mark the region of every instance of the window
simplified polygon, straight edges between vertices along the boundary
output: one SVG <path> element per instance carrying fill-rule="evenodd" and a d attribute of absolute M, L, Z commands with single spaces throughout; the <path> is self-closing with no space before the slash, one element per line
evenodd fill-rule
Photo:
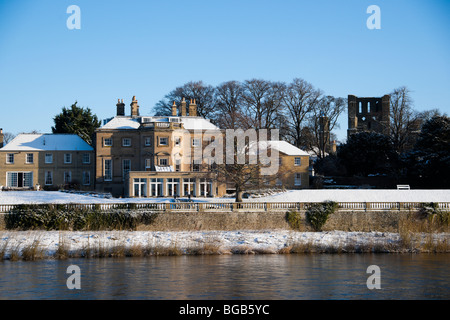
<path fill-rule="evenodd" d="M 84 153 L 82 157 L 82 163 L 85 164 L 90 164 L 90 154 L 88 153 Z"/>
<path fill-rule="evenodd" d="M 175 146 L 180 146 L 181 140 L 181 139 L 182 138 L 178 137 L 173 138 L 175 139 Z"/>
<path fill-rule="evenodd" d="M 181 169 L 181 161 L 180 159 L 176 159 L 175 167 L 175 171 L 180 171 Z"/>
<path fill-rule="evenodd" d="M 72 154 L 68 153 L 64 154 L 64 162 L 65 164 L 69 164 L 72 163 Z"/>
<path fill-rule="evenodd" d="M 296 186 L 300 186 L 301 184 L 301 175 L 300 173 L 296 173 L 295 175 L 295 179 L 294 184 Z"/>
<path fill-rule="evenodd" d="M 125 180 L 127 174 L 130 172 L 131 168 L 131 160 L 127 159 L 124 159 L 123 162 L 123 179 Z"/>
<path fill-rule="evenodd" d="M 53 163 L 53 154 L 49 153 L 51 154 L 45 154 L 45 162 L 46 164 L 50 164 Z"/>
<path fill-rule="evenodd" d="M 30 153 L 27 153 L 26 156 L 26 163 L 28 164 L 32 164 L 34 161 L 34 154 Z"/>
<path fill-rule="evenodd" d="M 52 171 L 46 171 L 45 174 L 45 185 L 52 185 L 53 183 L 53 175 Z"/>
<path fill-rule="evenodd" d="M 297 166 L 301 166 L 301 158 L 300 157 L 296 157 L 295 160 L 294 165 Z"/>
<path fill-rule="evenodd" d="M 159 165 L 162 166 L 167 166 L 168 164 L 168 159 L 166 158 L 161 158 L 163 159 L 159 159 Z"/>
<path fill-rule="evenodd" d="M 192 146 L 197 147 L 201 145 L 201 141 L 200 138 L 193 138 L 192 141 Z"/>
<path fill-rule="evenodd" d="M 134 192 L 134 196 L 137 197 L 146 197 L 147 195 L 147 179 L 143 178 L 136 178 L 133 180 Z"/>
<path fill-rule="evenodd" d="M 105 159 L 104 162 L 104 180 L 107 181 L 112 181 L 112 176 L 113 172 L 112 165 L 112 160 L 110 159 Z"/>
<path fill-rule="evenodd" d="M 104 141 L 104 146 L 108 146 L 108 147 L 112 146 L 113 142 L 112 143 L 112 138 L 105 138 Z"/>
<path fill-rule="evenodd" d="M 145 171 L 150 171 L 151 169 L 151 159 L 145 159 Z"/>
<path fill-rule="evenodd" d="M 131 139 L 129 138 L 123 138 L 122 141 L 122 146 L 125 147 L 130 147 L 131 145 Z"/>
<path fill-rule="evenodd" d="M 83 174 L 83 185 L 90 185 L 90 171 L 84 171 Z"/>
<path fill-rule="evenodd" d="M 14 164 L 14 154 L 10 153 L 8 155 L 7 153 L 6 159 L 6 163 L 9 164 Z"/>
<path fill-rule="evenodd" d="M 24 188 L 29 188 L 33 187 L 33 173 L 31 172 L 7 172 L 7 187 Z"/>
<path fill-rule="evenodd" d="M 64 183 L 71 183 L 72 181 L 72 175 L 71 171 L 65 171 L 64 174 Z"/>
<path fill-rule="evenodd" d="M 151 146 L 151 141 L 153 140 L 149 137 L 145 137 L 144 140 L 144 145 L 147 146 Z"/>
<path fill-rule="evenodd" d="M 159 140 L 159 144 L 163 146 L 167 146 L 168 144 L 168 138 L 166 137 L 160 137 Z"/>

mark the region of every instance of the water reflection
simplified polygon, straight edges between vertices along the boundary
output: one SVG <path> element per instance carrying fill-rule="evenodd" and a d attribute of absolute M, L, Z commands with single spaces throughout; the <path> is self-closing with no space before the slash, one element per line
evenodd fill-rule
<path fill-rule="evenodd" d="M 6 261 L 0 262 L 0 299 L 162 299 L 166 300 L 189 299 L 274 299 L 278 300 L 323 299 L 450 299 L 450 284 L 448 267 L 450 259 L 449 255 L 430 255 L 350 254 L 334 255 L 328 254 L 292 255 L 262 255 L 192 256 L 137 258 L 74 259 L 62 261 L 47 260 L 34 262 Z M 81 269 L 81 290 L 69 290 L 66 286 L 67 277 L 66 270 L 70 264 L 77 264 Z M 365 282 L 369 276 L 366 272 L 368 265 L 378 265 L 381 269 L 381 290 L 368 290 Z"/>

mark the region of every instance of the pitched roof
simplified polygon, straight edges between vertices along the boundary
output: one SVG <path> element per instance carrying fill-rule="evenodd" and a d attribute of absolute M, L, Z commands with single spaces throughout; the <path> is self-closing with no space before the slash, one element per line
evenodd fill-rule
<path fill-rule="evenodd" d="M 0 151 L 93 151 L 92 147 L 76 134 L 20 134 L 13 139 L 13 140 L 3 147 Z"/>
<path fill-rule="evenodd" d="M 308 156 L 310 155 L 306 152 L 285 141 L 260 141 L 259 144 L 259 149 L 264 148 L 272 148 L 276 149 L 280 152 L 290 156 Z"/>
<path fill-rule="evenodd" d="M 140 128 L 141 120 L 143 118 L 147 119 L 151 122 L 169 122 L 169 117 L 142 117 L 133 118 L 128 116 L 116 116 L 103 125 L 100 129 L 126 129 L 131 130 Z M 213 124 L 208 120 L 200 117 L 170 117 L 171 118 L 178 118 L 180 123 L 183 123 L 184 128 L 188 130 L 221 130 Z"/>

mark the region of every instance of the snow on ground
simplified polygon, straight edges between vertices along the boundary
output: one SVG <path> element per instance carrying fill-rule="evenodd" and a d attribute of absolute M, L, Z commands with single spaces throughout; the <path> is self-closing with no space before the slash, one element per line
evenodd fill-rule
<path fill-rule="evenodd" d="M 314 190 L 311 189 L 307 190 L 292 190 L 264 197 L 256 198 L 244 199 L 244 201 L 269 202 L 320 202 L 328 200 L 339 202 L 450 202 L 450 190 L 400 190 L 370 189 L 326 189 Z M 5 191 L 0 193 L 0 204 L 22 204 L 55 203 L 123 203 L 127 202 L 138 203 L 161 202 L 173 202 L 174 198 L 104 198 L 88 195 L 55 191 Z M 234 202 L 233 198 L 191 198 L 196 202 Z M 182 200 L 188 200 L 185 198 L 178 198 Z"/>
<path fill-rule="evenodd" d="M 116 247 L 132 248 L 136 246 L 143 248 L 177 248 L 183 252 L 187 249 L 200 248 L 213 245 L 218 248 L 217 253 L 231 253 L 237 250 L 251 250 L 255 252 L 276 253 L 281 249 L 294 245 L 309 244 L 318 248 L 344 248 L 349 245 L 353 248 L 368 246 L 372 248 L 379 246 L 395 251 L 400 240 L 400 236 L 395 233 L 373 232 L 350 232 L 338 231 L 316 232 L 299 232 L 284 230 L 256 231 L 240 230 L 242 231 L 194 231 L 188 232 L 178 231 L 174 232 L 164 231 L 92 231 L 88 232 L 50 231 L 8 231 L 0 232 L 0 250 L 8 257 L 12 250 L 21 250 L 34 243 L 44 250 L 44 256 L 52 256 L 61 244 L 71 252 L 79 252 L 87 249 L 96 250 L 103 249 L 107 250 Z M 443 241 L 450 234 L 433 234 L 435 241 Z M 422 235 L 422 242 L 426 240 L 426 235 Z"/>
<path fill-rule="evenodd" d="M 408 190 L 386 189 L 324 189 L 316 190 L 311 189 L 307 190 L 292 190 L 275 195 L 248 200 L 250 201 L 269 202 L 320 202 L 328 200 L 339 202 L 450 202 L 450 190 Z"/>

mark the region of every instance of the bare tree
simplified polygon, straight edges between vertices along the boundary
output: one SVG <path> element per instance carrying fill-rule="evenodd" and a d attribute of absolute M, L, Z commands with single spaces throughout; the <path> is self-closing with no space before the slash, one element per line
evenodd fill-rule
<path fill-rule="evenodd" d="M 287 114 L 285 118 L 289 124 L 291 140 L 295 146 L 300 147 L 302 146 L 302 133 L 305 122 L 308 116 L 319 102 L 320 98 L 322 94 L 320 90 L 314 88 L 311 84 L 300 78 L 296 78 L 285 88 L 282 96 L 286 114 Z"/>
<path fill-rule="evenodd" d="M 215 122 L 215 89 L 213 86 L 204 84 L 201 80 L 195 82 L 191 81 L 173 90 L 169 93 L 161 100 L 156 104 L 153 110 L 156 116 L 168 116 L 172 114 L 172 107 L 174 100 L 179 105 L 184 97 L 188 101 L 195 99 L 197 106 L 197 115 L 206 118 L 208 118 Z"/>
<path fill-rule="evenodd" d="M 326 149 L 330 146 L 332 131 L 335 127 L 340 127 L 337 122 L 339 117 L 345 110 L 347 100 L 344 98 L 336 98 L 332 96 L 324 96 L 319 101 L 312 109 L 312 114 L 309 121 L 309 125 L 313 134 L 313 139 L 311 149 L 316 153 L 319 158 L 324 158 L 326 153 L 330 151 Z"/>
<path fill-rule="evenodd" d="M 220 128 L 227 129 L 241 128 L 244 129 L 242 125 L 243 121 L 242 120 L 243 116 L 242 112 L 243 96 L 243 87 L 239 82 L 235 81 L 229 81 L 224 83 L 223 83 L 216 87 L 216 100 L 217 110 L 220 114 L 217 118 L 217 123 Z"/>
<path fill-rule="evenodd" d="M 3 141 L 4 145 L 5 145 L 12 141 L 15 137 L 15 135 L 14 134 L 9 132 L 5 132 L 3 137 Z"/>
<path fill-rule="evenodd" d="M 413 109 L 412 104 L 413 102 L 410 95 L 410 91 L 407 87 L 403 86 L 393 90 L 390 94 L 390 134 L 396 151 L 400 153 L 403 152 L 410 139 L 413 132 L 420 130 L 420 125 L 416 117 L 416 113 Z"/>
<path fill-rule="evenodd" d="M 245 118 L 242 119 L 246 121 L 245 126 L 249 128 L 262 129 L 268 129 L 273 127 L 276 122 L 277 113 L 282 105 L 281 104 L 281 96 L 282 84 L 259 79 L 253 79 L 247 80 L 243 83 L 243 90 L 244 112 Z"/>

